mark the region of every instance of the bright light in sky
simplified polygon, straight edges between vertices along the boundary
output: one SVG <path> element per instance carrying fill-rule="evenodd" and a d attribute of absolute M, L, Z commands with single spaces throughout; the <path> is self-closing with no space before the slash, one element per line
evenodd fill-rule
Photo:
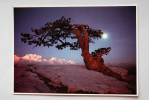
<path fill-rule="evenodd" d="M 110 52 L 108 56 L 103 56 L 106 62 L 104 63 L 112 63 L 110 64 L 117 63 L 132 63 L 136 64 L 136 7 L 134 6 L 118 7 L 110 7 L 106 6 L 108 7 L 53 7 L 35 8 L 14 8 L 14 27 L 14 54 L 18 56 L 18 58 L 16 58 L 16 62 L 21 61 L 26 54 L 34 54 L 38 55 L 42 57 L 43 58 L 38 60 L 49 62 L 52 57 L 54 57 L 58 59 L 53 62 L 56 63 L 60 59 L 64 59 L 68 61 L 71 60 L 75 62 L 79 65 L 84 65 L 84 63 L 83 59 L 81 55 L 81 49 L 77 50 L 72 50 L 68 47 L 62 50 L 58 50 L 55 46 L 49 48 L 47 47 L 39 46 L 33 49 L 32 49 L 34 45 L 30 45 L 24 44 L 21 40 L 22 36 L 19 34 L 24 33 L 29 33 L 33 34 L 31 30 L 29 29 L 34 28 L 39 28 L 44 27 L 44 25 L 48 22 L 52 22 L 60 18 L 65 15 L 65 18 L 69 18 L 70 16 L 72 24 L 84 24 L 88 25 L 94 29 L 100 30 L 97 28 L 101 28 L 104 33 L 102 36 L 101 40 L 95 40 L 95 44 L 90 45 L 90 50 L 93 51 L 98 48 L 109 47 L 113 48 Z M 71 43 L 77 41 L 76 39 L 72 40 L 73 39 L 68 39 Z M 115 20 L 117 23 L 112 24 Z M 89 15 L 85 18 L 84 17 L 85 15 Z M 127 33 L 126 31 L 125 29 L 127 29 Z M 112 36 L 110 35 L 112 32 Z M 128 47 L 128 43 L 129 43 L 129 47 Z M 121 52 L 125 52 L 125 54 L 123 53 Z M 130 59 L 126 59 L 126 57 L 128 58 Z M 126 48 L 130 49 L 124 49 Z M 125 19 L 123 20 L 120 19 Z M 122 33 L 120 34 L 117 33 Z"/>
<path fill-rule="evenodd" d="M 109 36 L 105 33 L 102 35 L 103 39 L 107 39 L 108 37 Z"/>

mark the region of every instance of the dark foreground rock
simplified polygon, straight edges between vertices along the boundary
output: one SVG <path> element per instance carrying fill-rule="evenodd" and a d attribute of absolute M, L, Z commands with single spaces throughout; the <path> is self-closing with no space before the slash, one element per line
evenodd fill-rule
<path fill-rule="evenodd" d="M 131 87 L 128 83 L 120 81 L 112 77 L 106 76 L 99 72 L 88 70 L 83 66 L 59 66 L 37 66 L 33 65 L 35 66 L 23 67 L 16 67 L 15 69 L 16 71 L 20 72 L 21 76 L 16 73 L 15 76 L 15 92 L 19 92 L 36 93 L 86 93 L 105 94 L 131 94 L 133 93 L 132 89 L 129 88 Z M 24 72 L 17 71 L 20 69 L 21 70 L 23 69 Z M 24 75 L 22 74 L 23 72 L 24 74 Z"/>

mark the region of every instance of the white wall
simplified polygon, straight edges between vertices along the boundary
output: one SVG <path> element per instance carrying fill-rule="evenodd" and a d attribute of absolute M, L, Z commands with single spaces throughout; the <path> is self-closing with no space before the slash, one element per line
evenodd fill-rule
<path fill-rule="evenodd" d="M 148 92 L 149 94 L 149 85 L 148 87 L 149 81 L 148 77 L 149 75 L 149 61 L 148 57 L 149 53 L 149 38 L 148 40 L 149 34 L 148 30 L 149 28 L 149 10 L 148 12 L 149 6 L 149 1 L 147 0 L 0 0 L 0 52 L 0 65 L 1 63 L 0 70 L 0 99 L 3 100 L 69 100 L 73 100 L 77 99 L 82 100 L 93 100 L 91 99 L 98 100 L 100 99 L 103 100 L 147 100 L 149 97 Z M 139 19 L 138 23 L 139 27 L 138 31 L 139 33 L 139 96 L 137 97 L 103 97 L 78 96 L 43 96 L 23 95 L 12 95 L 13 91 L 13 40 L 13 6 L 30 6 L 37 5 L 35 6 L 56 5 L 110 5 L 112 4 L 116 5 L 119 4 L 137 4 L 138 6 L 138 15 Z"/>

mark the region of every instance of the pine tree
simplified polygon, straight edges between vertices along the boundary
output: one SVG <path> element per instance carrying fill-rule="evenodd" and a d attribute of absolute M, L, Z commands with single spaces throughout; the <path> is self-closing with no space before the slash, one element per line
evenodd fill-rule
<path fill-rule="evenodd" d="M 114 77 L 120 80 L 122 80 L 122 78 L 120 74 L 114 72 L 110 69 L 104 65 L 104 60 L 101 56 L 106 55 L 110 52 L 111 48 L 111 47 L 104 48 L 100 48 L 91 53 L 89 53 L 89 43 L 95 43 L 94 40 L 97 39 L 102 38 L 103 32 L 100 30 L 96 30 L 91 28 L 87 25 L 79 24 L 71 24 L 71 18 L 66 19 L 65 17 L 61 17 L 61 18 L 53 22 L 49 22 L 45 24 L 45 26 L 38 29 L 31 29 L 33 33 L 35 33 L 36 34 L 32 35 L 28 33 L 21 33 L 22 37 L 22 39 L 21 37 L 22 42 L 27 43 L 30 45 L 34 44 L 34 47 L 41 46 L 41 45 L 49 47 L 54 46 L 59 50 L 61 50 L 67 47 L 70 47 L 70 50 L 76 50 L 80 49 L 82 50 L 82 54 L 81 54 L 84 60 L 85 65 L 87 69 L 101 72 L 106 75 Z M 70 39 L 76 39 L 78 40 L 72 43 L 71 44 L 68 40 L 67 42 L 68 37 Z"/>

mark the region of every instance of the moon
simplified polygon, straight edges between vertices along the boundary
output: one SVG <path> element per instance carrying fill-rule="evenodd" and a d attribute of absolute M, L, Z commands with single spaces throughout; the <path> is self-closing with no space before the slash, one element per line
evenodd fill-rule
<path fill-rule="evenodd" d="M 109 36 L 105 33 L 102 35 L 103 39 L 107 39 L 108 37 Z"/>

